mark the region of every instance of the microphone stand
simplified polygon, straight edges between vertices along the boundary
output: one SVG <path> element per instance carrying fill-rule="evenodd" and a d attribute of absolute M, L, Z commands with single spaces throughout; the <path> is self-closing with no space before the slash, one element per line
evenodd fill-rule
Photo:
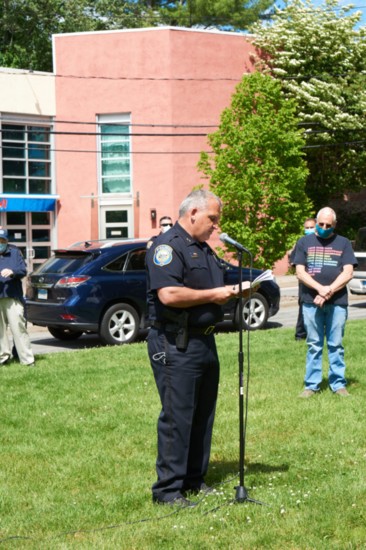
<path fill-rule="evenodd" d="M 246 431 L 246 421 L 244 423 L 244 363 L 243 340 L 243 306 L 242 285 L 243 281 L 242 266 L 242 251 L 237 249 L 239 268 L 239 350 L 238 354 L 239 376 L 239 484 L 236 488 L 235 502 L 239 503 L 250 502 L 262 505 L 263 503 L 257 500 L 250 498 L 244 483 L 244 469 L 245 453 Z M 245 419 L 247 421 L 248 401 L 248 392 L 247 390 L 245 409 Z M 252 278 L 252 254 L 248 251 L 250 258 L 250 283 Z M 248 370 L 247 388 L 248 390 L 249 376 L 249 367 Z M 251 291 L 250 289 L 249 300 L 251 299 Z"/>

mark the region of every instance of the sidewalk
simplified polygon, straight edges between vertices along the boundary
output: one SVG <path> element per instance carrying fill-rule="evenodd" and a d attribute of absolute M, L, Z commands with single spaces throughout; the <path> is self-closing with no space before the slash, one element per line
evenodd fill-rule
<path fill-rule="evenodd" d="M 280 276 L 275 276 L 275 279 L 277 283 L 281 289 L 288 288 L 298 288 L 298 280 L 296 276 L 297 275 L 284 275 Z"/>

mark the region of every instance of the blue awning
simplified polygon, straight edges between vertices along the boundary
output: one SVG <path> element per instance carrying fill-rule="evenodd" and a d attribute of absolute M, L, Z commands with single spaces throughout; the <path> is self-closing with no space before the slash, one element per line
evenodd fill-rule
<path fill-rule="evenodd" d="M 11 212 L 37 212 L 54 211 L 56 207 L 56 203 L 59 198 L 59 195 L 53 195 L 49 194 L 45 195 L 37 194 L 39 195 L 0 194 L 0 211 Z"/>

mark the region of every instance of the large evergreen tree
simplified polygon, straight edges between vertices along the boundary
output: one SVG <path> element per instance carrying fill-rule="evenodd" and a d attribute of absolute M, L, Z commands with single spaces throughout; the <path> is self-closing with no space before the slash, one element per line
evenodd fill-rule
<path fill-rule="evenodd" d="M 365 151 L 366 125 L 366 28 L 355 29 L 361 17 L 360 13 L 349 14 L 349 9 L 340 6 L 338 0 L 325 0 L 324 4 L 317 8 L 309 1 L 293 0 L 287 7 L 276 12 L 271 25 L 254 25 L 255 43 L 258 48 L 259 65 L 282 83 L 285 94 L 297 101 L 297 113 L 302 125 L 305 129 L 307 160 L 310 171 L 306 189 L 317 209 L 327 204 L 331 198 L 342 195 L 345 191 L 358 190 L 366 185 L 366 155 Z"/>
<path fill-rule="evenodd" d="M 281 83 L 269 76 L 256 73 L 249 75 L 245 75 L 232 98 L 231 106 L 225 109 L 222 114 L 219 129 L 208 137 L 214 156 L 202 152 L 199 167 L 209 179 L 211 189 L 220 196 L 224 204 L 222 219 L 220 223 L 221 229 L 227 232 L 251 250 L 257 267 L 272 267 L 275 262 L 283 257 L 299 236 L 299 230 L 304 220 L 311 213 L 311 205 L 305 193 L 307 170 L 302 151 L 304 144 L 303 131 L 298 128 L 298 120 L 295 115 L 296 107 L 295 101 L 286 99 L 281 89 Z"/>

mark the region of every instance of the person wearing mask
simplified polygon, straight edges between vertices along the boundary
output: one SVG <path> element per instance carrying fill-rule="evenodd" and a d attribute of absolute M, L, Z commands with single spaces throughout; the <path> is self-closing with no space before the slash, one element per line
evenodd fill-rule
<path fill-rule="evenodd" d="M 167 216 L 164 216 L 160 218 L 159 223 L 160 235 L 167 232 L 172 226 L 173 228 L 173 223 L 171 217 Z M 149 239 L 149 240 L 146 247 L 148 249 L 151 247 L 157 237 L 158 236 L 154 236 Z"/>
<path fill-rule="evenodd" d="M 19 249 L 8 242 L 8 233 L 6 229 L 0 227 L 0 365 L 4 365 L 11 357 L 11 350 L 7 333 L 8 325 L 13 336 L 14 343 L 20 363 L 29 366 L 34 366 L 35 362 L 34 356 L 31 347 L 30 339 L 26 327 L 26 321 L 24 313 L 24 299 L 21 279 L 25 277 L 26 273 L 26 267 L 24 259 Z"/>
<path fill-rule="evenodd" d="M 303 318 L 301 300 L 301 284 L 299 281 L 298 286 L 298 302 L 299 308 L 297 321 L 295 329 L 295 340 L 300 341 L 306 338 L 306 332 Z M 312 218 L 307 218 L 304 223 L 304 234 L 309 235 L 315 232 L 316 219 Z M 295 256 L 296 244 L 290 253 L 290 263 L 293 267 L 293 259 Z"/>
<path fill-rule="evenodd" d="M 336 394 L 343 397 L 349 396 L 346 386 L 343 339 L 347 315 L 348 297 L 347 284 L 353 276 L 353 269 L 357 264 L 351 243 L 348 239 L 335 233 L 336 221 L 336 214 L 332 208 L 324 207 L 318 213 L 316 219 L 316 232 L 300 239 L 297 244 L 294 260 L 297 277 L 302 284 L 301 293 L 302 308 L 307 338 L 307 344 L 308 348 L 306 358 L 305 388 L 299 397 L 306 398 L 314 396 L 320 389 L 322 378 L 322 358 L 325 339 L 327 343 L 329 365 L 328 376 L 328 382 L 331 390 Z"/>
<path fill-rule="evenodd" d="M 239 294 L 239 285 L 224 286 L 224 269 L 219 259 L 206 242 L 217 228 L 222 208 L 220 199 L 209 191 L 197 190 L 189 194 L 180 205 L 178 222 L 168 231 L 157 238 L 146 254 L 148 299 L 148 312 L 151 325 L 148 337 L 148 352 L 162 406 L 158 422 L 158 452 L 156 467 L 158 479 L 152 488 L 153 501 L 157 503 L 190 507 L 196 505 L 184 497 L 191 493 L 208 492 L 212 489 L 206 485 L 205 478 L 208 467 L 219 380 L 219 364 L 214 335 L 215 325 L 223 318 L 222 305 Z M 248 294 L 249 282 L 245 282 L 244 290 Z"/>

